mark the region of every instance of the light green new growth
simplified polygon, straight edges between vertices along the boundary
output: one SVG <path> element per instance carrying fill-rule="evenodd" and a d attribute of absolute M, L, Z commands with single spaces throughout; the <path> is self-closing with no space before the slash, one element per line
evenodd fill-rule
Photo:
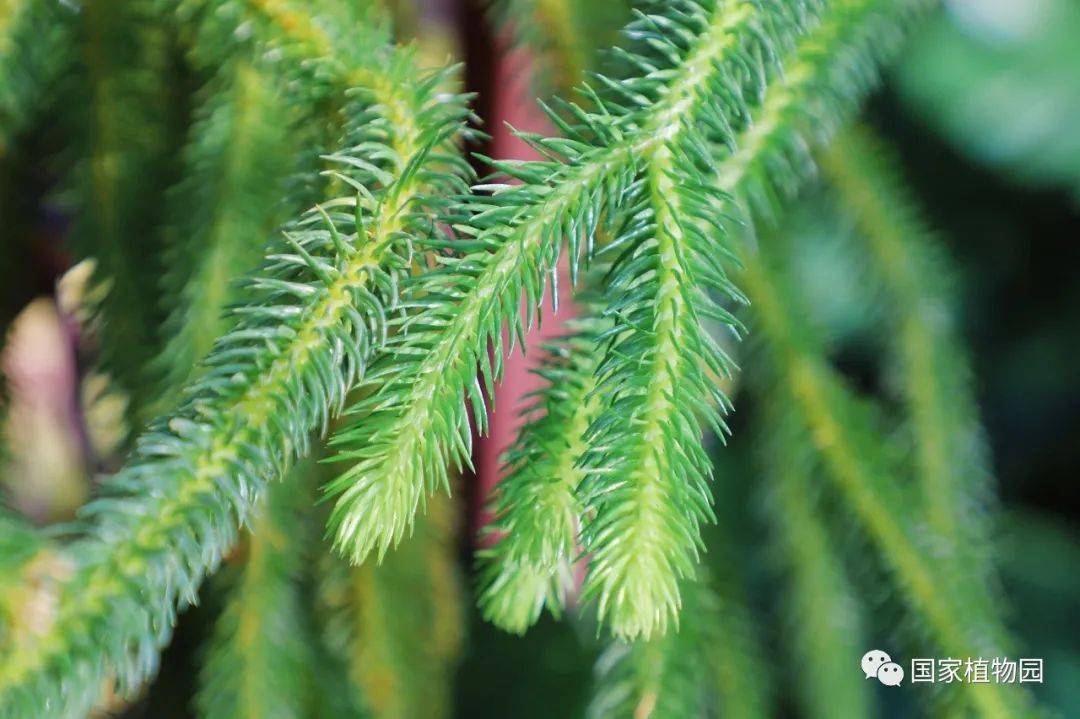
<path fill-rule="evenodd" d="M 597 597 L 599 615 L 627 636 L 648 636 L 654 631 L 663 632 L 680 605 L 677 578 L 692 576 L 702 517 L 711 518 L 709 494 L 705 481 L 712 472 L 701 443 L 698 416 L 711 416 L 729 405 L 708 376 L 729 375 L 732 365 L 704 331 L 697 315 L 713 312 L 731 324 L 735 323 L 704 303 L 688 258 L 700 263 L 685 222 L 701 210 L 685 205 L 675 187 L 673 153 L 667 145 L 657 152 L 646 180 L 655 221 L 654 246 L 644 243 L 637 256 L 611 270 L 612 313 L 624 313 L 634 329 L 611 334 L 611 345 L 597 372 L 601 379 L 598 388 L 610 401 L 588 432 L 591 447 L 581 462 L 590 470 L 583 488 L 587 518 L 581 539 L 590 558 L 584 593 Z M 637 278 L 647 271 L 653 265 L 657 287 L 655 297 L 639 297 Z M 727 285 L 717 264 L 717 289 L 739 299 L 737 291 Z M 717 417 L 713 421 L 718 433 L 725 431 Z M 679 134 L 672 135 L 672 145 L 678 144 Z"/>
<path fill-rule="evenodd" d="M 595 352 L 596 332 L 582 328 L 580 333 L 549 347 L 550 358 L 538 372 L 546 384 L 526 414 L 531 418 L 504 460 L 509 474 L 499 483 L 493 509 L 497 517 L 487 532 L 496 545 L 479 553 L 482 562 L 483 584 L 479 600 L 486 619 L 509 631 L 521 634 L 536 622 L 545 606 L 557 616 L 565 604 L 567 592 L 571 589 L 581 508 L 576 493 L 585 473 L 579 463 L 587 447 L 585 434 L 599 414 L 600 406 L 594 375 L 598 358 Z"/>

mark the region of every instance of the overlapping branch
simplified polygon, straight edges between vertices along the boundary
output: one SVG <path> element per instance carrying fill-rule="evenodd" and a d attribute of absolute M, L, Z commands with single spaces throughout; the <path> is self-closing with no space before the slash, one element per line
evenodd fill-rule
<path fill-rule="evenodd" d="M 607 279 L 611 344 L 598 370 L 598 393 L 604 406 L 578 462 L 589 478 L 580 485 L 583 550 L 591 559 L 585 592 L 600 599 L 601 615 L 610 615 L 615 632 L 633 636 L 662 631 L 679 608 L 678 580 L 693 572 L 699 523 L 711 516 L 706 481 L 711 469 L 701 453 L 699 421 L 707 420 L 720 435 L 724 430 L 718 412 L 728 405 L 709 377 L 731 372 L 731 364 L 702 328 L 702 319 L 717 320 L 739 330 L 726 308 L 743 300 L 724 267 L 734 264 L 725 218 L 742 213 L 728 198 L 734 196 L 758 211 L 776 212 L 778 199 L 789 195 L 811 170 L 809 148 L 830 135 L 853 110 L 874 79 L 876 64 L 896 49 L 905 24 L 929 2 L 849 0 L 828 5 L 817 18 L 766 12 L 777 38 L 772 43 L 783 69 L 765 67 L 755 74 L 724 65 L 742 57 L 737 46 L 722 50 L 725 24 L 755 17 L 751 5 L 722 4 L 679 67 L 684 72 L 654 104 L 634 147 L 634 174 L 624 171 L 612 188 L 627 188 L 617 205 L 591 208 L 594 222 L 616 216 L 624 224 L 605 229 L 613 239 L 605 250 L 619 257 Z M 526 165 L 518 176 L 535 184 L 542 175 L 537 165 Z M 575 254 L 581 227 L 566 227 Z M 734 112 L 722 102 L 751 96 Z M 500 599 L 489 586 L 484 599 L 494 605 Z M 567 435 L 564 444 L 569 447 L 578 439 Z M 643 96 L 624 90 L 627 99 Z M 597 234 L 585 227 L 586 239 Z"/>
<path fill-rule="evenodd" d="M 947 259 L 890 164 L 887 149 L 865 130 L 852 130 L 842 135 L 822 158 L 823 168 L 844 209 L 855 219 L 873 277 L 883 288 L 893 329 L 890 335 L 899 377 L 900 390 L 907 409 L 921 499 L 931 529 L 941 540 L 944 555 L 956 558 L 957 571 L 969 572 L 976 583 L 990 580 L 990 535 L 986 521 L 992 492 L 986 447 L 976 415 L 969 364 L 960 347 L 948 298 L 950 283 Z"/>
<path fill-rule="evenodd" d="M 511 341 L 521 337 L 544 293 L 547 276 L 553 273 L 564 239 L 568 241 L 574 278 L 580 257 L 591 258 L 598 232 L 613 238 L 611 245 L 628 256 L 654 232 L 653 210 L 686 162 L 705 162 L 699 135 L 688 130 L 694 120 L 710 130 L 728 127 L 728 116 L 746 114 L 749 57 L 769 54 L 799 31 L 804 18 L 784 3 L 683 3 L 644 17 L 630 29 L 649 50 L 634 60 L 641 75 L 621 82 L 605 81 L 611 96 L 593 96 L 600 110 L 586 111 L 572 104 L 561 108 L 571 120 L 552 113 L 565 138 L 527 137 L 548 160 L 495 165 L 523 184 L 482 187 L 491 197 L 473 201 L 465 215 L 450 218 L 460 237 L 433 246 L 451 246 L 457 253 L 442 260 L 440 270 L 422 275 L 405 292 L 416 313 L 402 321 L 371 376 L 379 384 L 371 396 L 351 410 L 357 421 L 334 439 L 356 463 L 330 487 L 337 500 L 332 520 L 339 547 L 356 561 L 395 545 L 405 534 L 426 493 L 446 486 L 446 468 L 468 462 L 471 438 L 465 395 L 482 430 L 486 420 L 481 383 L 490 387 L 500 374 L 501 357 L 508 348 L 502 329 L 506 324 Z M 679 494 L 701 498 L 673 531 L 691 544 L 670 543 L 657 549 L 659 605 L 644 599 L 629 613 L 632 591 L 621 592 L 613 607 L 620 632 L 633 634 L 661 629 L 678 605 L 677 592 L 670 591 L 673 562 L 688 570 L 687 552 L 693 552 L 696 517 L 707 503 L 696 489 Z M 724 278 L 715 253 L 696 271 L 719 283 Z M 693 250 L 669 245 L 665 261 L 682 263 Z M 677 277 L 667 288 L 672 303 L 684 303 L 680 293 L 700 291 L 678 285 Z M 680 199 L 696 219 L 703 213 L 693 190 Z M 593 582 L 606 602 L 615 598 L 602 577 Z M 670 351 L 657 359 L 657 367 L 673 358 Z M 687 349 L 709 353 L 703 342 Z M 644 178 L 655 159 L 651 185 Z M 688 360 L 688 376 L 700 371 Z M 764 27 L 771 32 L 758 34 L 751 29 Z M 518 311 L 523 296 L 527 312 Z M 617 370 L 601 367 L 606 376 Z"/>
<path fill-rule="evenodd" d="M 266 481 L 279 478 L 295 454 L 305 452 L 312 432 L 324 429 L 367 364 L 372 345 L 381 339 L 400 276 L 409 269 L 413 234 L 429 231 L 426 191 L 439 187 L 441 197 L 462 191 L 462 164 L 445 144 L 461 129 L 465 111 L 459 99 L 436 93 L 441 77 L 419 78 L 408 53 L 377 47 L 367 49 L 382 68 L 375 86 L 356 88 L 348 130 L 349 145 L 335 157 L 348 192 L 305 214 L 287 234 L 281 248 L 251 282 L 255 295 L 240 310 L 240 325 L 217 344 L 182 408 L 161 420 L 139 442 L 133 457 L 119 474 L 106 481 L 104 495 L 86 508 L 87 536 L 70 547 L 76 569 L 63 587 L 54 614 L 29 648 L 0 666 L 0 702 L 20 716 L 40 716 L 43 704 L 55 716 L 77 716 L 92 703 L 108 672 L 128 688 L 155 669 L 157 648 L 168 638 L 178 606 L 191 602 L 206 571 L 213 569 L 262 493 Z"/>
<path fill-rule="evenodd" d="M 816 336 L 806 323 L 789 312 L 793 298 L 786 275 L 772 256 L 749 263 L 742 279 L 755 306 L 756 328 L 769 347 L 770 361 L 781 397 L 805 439 L 820 456 L 828 477 L 849 511 L 869 539 L 902 596 L 907 609 L 929 632 L 945 655 L 1003 656 L 1006 641 L 996 621 L 985 613 L 986 602 L 980 586 L 971 586 L 961 581 L 920 542 L 913 507 L 917 506 L 909 486 L 896 481 L 895 467 L 883 451 L 868 408 L 859 403 L 826 364 Z M 985 717 L 1031 716 L 1029 697 L 1016 686 L 968 684 L 968 700 Z"/>

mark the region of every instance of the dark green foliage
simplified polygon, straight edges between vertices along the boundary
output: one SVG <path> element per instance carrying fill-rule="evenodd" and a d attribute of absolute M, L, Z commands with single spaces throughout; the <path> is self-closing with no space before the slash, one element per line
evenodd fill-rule
<path fill-rule="evenodd" d="M 104 366 L 133 398 L 132 407 L 137 409 L 147 397 L 146 363 L 150 361 L 158 319 L 154 273 L 139 270 L 159 261 L 160 237 L 156 228 L 164 216 L 161 198 L 171 178 L 170 160 L 176 147 L 173 126 L 178 110 L 172 88 L 160 84 L 159 79 L 171 65 L 173 49 L 169 28 L 149 0 L 135 0 L 117 5 L 107 0 L 89 0 L 81 6 L 74 32 L 64 40 L 72 44 L 82 81 L 80 102 L 90 109 L 80 130 L 84 144 L 71 197 L 75 218 L 69 240 L 79 255 L 95 257 L 100 278 L 110 286 L 103 306 Z"/>
<path fill-rule="evenodd" d="M 11 143 L 25 128 L 49 93 L 55 91 L 62 71 L 70 66 L 72 52 L 70 31 L 77 18 L 76 12 L 70 7 L 58 2 L 40 2 L 36 0 L 7 0 L 0 8 L 0 161 L 5 160 L 12 150 Z"/>

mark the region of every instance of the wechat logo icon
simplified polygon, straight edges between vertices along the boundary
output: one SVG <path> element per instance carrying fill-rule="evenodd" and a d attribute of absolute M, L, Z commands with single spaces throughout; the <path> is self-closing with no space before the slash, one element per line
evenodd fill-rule
<path fill-rule="evenodd" d="M 861 666 L 866 679 L 877 678 L 884 686 L 899 686 L 904 678 L 904 670 L 900 665 L 894 662 L 886 652 L 874 649 L 864 654 L 861 661 Z"/>

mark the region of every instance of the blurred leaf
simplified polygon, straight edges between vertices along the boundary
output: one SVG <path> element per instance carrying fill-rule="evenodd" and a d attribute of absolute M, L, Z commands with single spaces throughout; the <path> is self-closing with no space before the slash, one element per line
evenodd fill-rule
<path fill-rule="evenodd" d="M 1073 0 L 949 0 L 944 11 L 915 34 L 897 73 L 899 91 L 923 116 L 966 153 L 987 164 L 1009 171 L 1024 181 L 1039 184 L 1065 184 L 1080 196 L 1080 81 L 1080 44 L 1075 40 L 1080 21 L 1080 2 Z"/>

